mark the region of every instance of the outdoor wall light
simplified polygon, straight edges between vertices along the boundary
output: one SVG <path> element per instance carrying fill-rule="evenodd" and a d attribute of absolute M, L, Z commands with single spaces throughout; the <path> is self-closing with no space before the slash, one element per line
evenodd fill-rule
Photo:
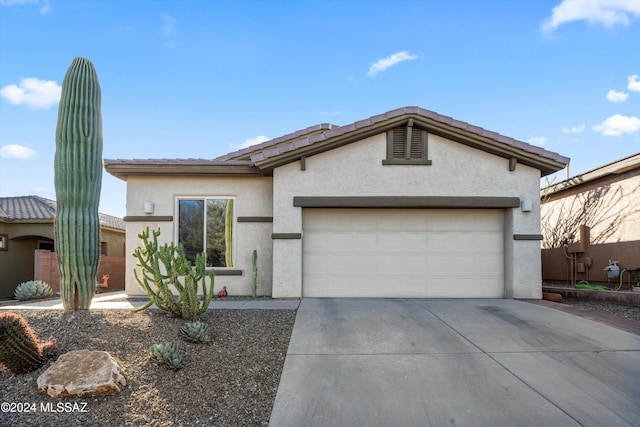
<path fill-rule="evenodd" d="M 144 213 L 147 214 L 153 214 L 154 210 L 154 203 L 152 202 L 145 202 L 144 205 Z"/>
<path fill-rule="evenodd" d="M 521 211 L 524 212 L 528 212 L 532 211 L 532 200 L 526 199 L 528 200 L 522 200 L 521 203 Z"/>

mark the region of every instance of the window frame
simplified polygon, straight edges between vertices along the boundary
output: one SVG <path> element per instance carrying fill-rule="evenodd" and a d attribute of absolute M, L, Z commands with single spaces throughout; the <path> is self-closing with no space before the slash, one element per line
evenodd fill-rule
<path fill-rule="evenodd" d="M 206 202 L 208 200 L 233 200 L 233 248 L 232 252 L 233 264 L 232 266 L 206 266 L 206 270 L 227 270 L 230 272 L 237 270 L 237 197 L 233 196 L 213 196 L 209 195 L 203 196 L 175 196 L 175 210 L 174 233 L 176 245 L 180 245 L 180 200 L 189 200 L 204 201 L 203 229 L 203 246 L 206 257 L 207 227 Z"/>
<path fill-rule="evenodd" d="M 0 233 L 0 251 L 8 251 L 8 234 L 2 233 Z"/>
<path fill-rule="evenodd" d="M 427 130 L 419 128 L 414 128 L 413 120 L 411 118 L 404 127 L 405 133 L 404 148 L 405 156 L 402 158 L 394 157 L 394 131 L 398 129 L 402 129 L 402 127 L 397 127 L 387 131 L 387 148 L 386 159 L 382 160 L 382 165 L 431 165 L 432 161 L 428 157 L 428 134 Z M 411 158 L 411 145 L 413 133 L 417 131 L 421 133 L 422 142 L 422 157 L 418 158 Z"/>

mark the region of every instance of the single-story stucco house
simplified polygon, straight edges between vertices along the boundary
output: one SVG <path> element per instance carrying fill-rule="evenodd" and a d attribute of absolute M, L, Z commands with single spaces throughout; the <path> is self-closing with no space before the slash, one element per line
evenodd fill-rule
<path fill-rule="evenodd" d="M 52 286 L 54 291 L 59 291 L 59 273 L 55 251 L 55 233 L 54 226 L 56 211 L 56 201 L 35 195 L 24 196 L 0 197 L 0 298 L 12 298 L 15 289 L 20 283 L 30 280 L 43 280 Z M 97 277 L 98 281 L 105 274 L 109 274 L 111 282 L 110 287 L 116 289 L 124 287 L 123 266 L 122 260 L 125 254 L 125 224 L 121 218 L 99 213 L 101 254 Z"/>
<path fill-rule="evenodd" d="M 189 258 L 204 250 L 208 266 L 216 271 L 216 289 L 227 286 L 230 295 L 249 295 L 252 281 L 252 251 L 258 251 L 258 293 L 276 298 L 323 297 L 444 297 L 541 298 L 540 227 L 540 178 L 564 168 L 569 158 L 418 107 L 404 107 L 343 126 L 320 124 L 213 159 L 105 160 L 106 171 L 127 182 L 126 245 L 132 249 L 140 245 L 138 234 L 146 227 L 161 229 L 160 241 L 182 243 Z M 127 259 L 126 294 L 144 295 L 132 276 L 137 261 L 131 255 Z"/>
<path fill-rule="evenodd" d="M 543 280 L 550 282 L 567 282 L 571 284 L 581 281 L 609 283 L 615 286 L 620 283 L 617 279 L 611 280 L 604 271 L 610 261 L 616 261 L 620 269 L 633 270 L 633 284 L 640 280 L 637 269 L 640 269 L 640 152 L 631 155 L 543 188 L 541 192 L 541 203 L 542 230 L 544 238 L 542 252 Z M 622 276 L 626 284 L 632 281 L 631 273 Z M 588 227 L 586 234 L 584 226 Z"/>

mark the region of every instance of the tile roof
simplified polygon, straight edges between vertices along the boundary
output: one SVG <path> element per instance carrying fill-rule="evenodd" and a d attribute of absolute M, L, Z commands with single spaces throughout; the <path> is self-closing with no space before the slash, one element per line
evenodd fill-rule
<path fill-rule="evenodd" d="M 149 172 L 153 166 L 189 167 L 192 172 L 195 166 L 202 166 L 198 173 L 218 173 L 219 167 L 250 165 L 266 173 L 271 169 L 296 159 L 296 155 L 312 155 L 324 150 L 333 148 L 336 141 L 350 141 L 350 138 L 376 131 L 382 132 L 386 126 L 398 126 L 403 120 L 414 119 L 419 121 L 431 132 L 440 132 L 446 136 L 450 134 L 462 140 L 477 140 L 477 147 L 490 146 L 492 151 L 505 157 L 514 156 L 532 166 L 537 167 L 546 175 L 561 169 L 569 162 L 569 158 L 533 145 L 422 108 L 410 106 L 396 109 L 342 126 L 323 123 L 313 126 L 209 160 L 203 159 L 150 159 L 142 160 L 104 159 L 106 171 L 122 178 L 128 174 Z M 179 173 L 178 169 L 174 170 L 165 169 L 166 172 Z M 147 168 L 143 171 L 134 169 L 137 167 Z"/>
<path fill-rule="evenodd" d="M 314 134 L 340 127 L 327 123 L 322 123 L 292 133 L 269 140 L 262 143 L 253 145 L 249 147 L 217 157 L 213 160 L 226 161 L 238 158 L 254 152 L 260 150 L 273 146 L 285 141 L 300 139 L 307 137 Z"/>
<path fill-rule="evenodd" d="M 0 197 L 0 220 L 8 221 L 21 220 L 33 220 L 54 221 L 56 212 L 56 201 L 38 196 L 32 195 L 30 196 L 4 197 Z M 100 226 L 117 230 L 125 230 L 125 223 L 121 218 L 99 213 Z"/>
<path fill-rule="evenodd" d="M 461 121 L 418 107 L 403 107 L 370 117 L 345 126 L 338 126 L 327 124 L 317 125 L 322 132 L 309 135 L 310 128 L 249 147 L 239 152 L 230 153 L 215 160 L 235 159 L 243 155 L 251 154 L 251 161 L 258 162 L 306 146 L 311 145 L 339 136 L 343 135 L 395 118 L 411 114 L 427 119 L 483 137 L 553 160 L 567 163 L 569 159 L 558 154 L 513 138 Z"/>
<path fill-rule="evenodd" d="M 626 157 L 606 164 L 559 182 L 550 185 L 542 189 L 541 194 L 548 197 L 552 194 L 561 192 L 568 189 L 585 185 L 590 185 L 593 181 L 614 175 L 622 175 L 628 172 L 640 170 L 640 152 L 639 152 Z M 629 177 L 637 175 L 634 173 L 627 175 Z"/>

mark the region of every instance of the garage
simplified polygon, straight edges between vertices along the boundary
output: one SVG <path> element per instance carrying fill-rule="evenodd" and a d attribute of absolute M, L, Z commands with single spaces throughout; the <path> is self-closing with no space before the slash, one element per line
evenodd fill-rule
<path fill-rule="evenodd" d="M 504 298 L 504 211 L 500 209 L 326 209 L 304 208 L 303 217 L 303 274 L 302 293 L 304 297 L 349 297 Z"/>

